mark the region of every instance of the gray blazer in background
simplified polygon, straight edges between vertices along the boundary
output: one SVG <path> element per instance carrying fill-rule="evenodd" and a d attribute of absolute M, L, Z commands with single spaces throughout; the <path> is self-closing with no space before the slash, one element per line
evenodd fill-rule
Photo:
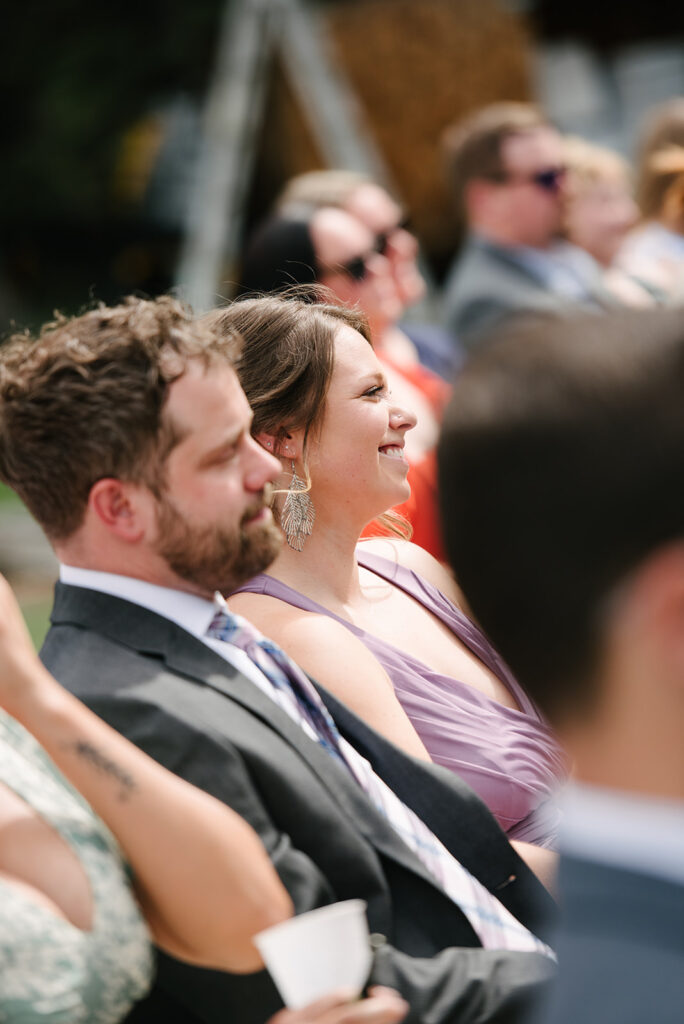
<path fill-rule="evenodd" d="M 479 237 L 469 236 L 449 273 L 445 285 L 444 304 L 446 325 L 466 349 L 474 349 L 486 334 L 502 324 L 511 316 L 522 314 L 556 314 L 582 310 L 614 307 L 620 304 L 598 287 L 590 299 L 582 302 L 561 296 L 552 291 L 527 267 L 515 257 L 514 250 L 496 245 Z"/>
<path fill-rule="evenodd" d="M 40 656 L 56 678 L 105 720 L 169 769 L 230 805 L 256 828 L 298 911 L 357 896 L 367 901 L 370 928 L 388 939 L 375 955 L 371 981 L 396 987 L 411 1003 L 411 1024 L 514 1022 L 554 971 L 550 960 L 538 954 L 483 950 L 465 915 L 443 892 L 349 775 L 262 691 L 206 645 L 170 621 L 132 603 L 91 590 L 58 584 L 51 628 Z M 514 851 L 487 809 L 467 786 L 450 773 L 405 756 L 321 690 L 341 731 L 474 875 L 538 936 L 547 937 L 555 909 L 550 897 Z M 160 953 L 157 984 L 151 996 L 132 1012 L 130 1021 L 262 1024 L 282 1005 L 266 972 L 242 976 L 192 967 Z"/>

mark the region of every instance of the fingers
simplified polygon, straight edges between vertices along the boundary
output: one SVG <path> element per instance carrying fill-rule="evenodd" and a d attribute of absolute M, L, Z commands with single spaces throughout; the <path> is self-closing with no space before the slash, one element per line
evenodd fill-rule
<path fill-rule="evenodd" d="M 408 1007 L 404 1000 L 393 990 L 381 987 L 375 987 L 368 998 L 355 1002 L 350 1002 L 351 994 L 341 991 L 330 994 L 298 1011 L 284 1010 L 272 1017 L 267 1024 L 398 1024 L 406 1015 Z"/>
<path fill-rule="evenodd" d="M 282 1010 L 270 1019 L 266 1024 L 330 1024 L 324 1015 L 342 1005 L 347 1005 L 354 997 L 354 993 L 348 993 L 342 990 L 338 990 L 312 1003 L 300 1010 Z"/>
<path fill-rule="evenodd" d="M 397 992 L 392 989 L 380 986 L 375 986 L 369 990 L 369 998 L 362 1003 L 357 1005 L 366 1009 L 368 1016 L 358 1018 L 359 1024 L 362 1020 L 366 1024 L 391 1024 L 402 1021 L 408 1012 L 409 1008 L 408 1004 Z M 380 1014 L 380 1016 L 370 1016 L 371 1013 Z M 356 1022 L 349 1021 L 345 1024 L 356 1024 Z"/>

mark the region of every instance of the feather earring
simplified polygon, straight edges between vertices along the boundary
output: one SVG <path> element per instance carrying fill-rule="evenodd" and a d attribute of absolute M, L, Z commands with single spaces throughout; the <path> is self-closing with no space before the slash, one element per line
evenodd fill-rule
<path fill-rule="evenodd" d="M 281 526 L 284 531 L 288 545 L 295 550 L 301 552 L 306 539 L 312 532 L 315 516 L 315 509 L 313 503 L 306 490 L 306 482 L 297 476 L 294 460 L 292 460 L 292 476 L 289 489 L 282 510 L 280 518 Z"/>

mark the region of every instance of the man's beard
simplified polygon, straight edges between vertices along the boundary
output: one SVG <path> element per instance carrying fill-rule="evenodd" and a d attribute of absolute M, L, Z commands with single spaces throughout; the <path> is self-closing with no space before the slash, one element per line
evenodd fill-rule
<path fill-rule="evenodd" d="M 278 554 L 282 544 L 282 533 L 270 517 L 266 522 L 248 524 L 264 506 L 264 496 L 260 497 L 244 514 L 237 528 L 223 528 L 218 525 L 191 525 L 165 495 L 158 503 L 158 521 L 159 539 L 157 552 L 178 576 L 195 585 L 206 594 L 213 594 L 216 590 L 226 595 L 269 566 Z"/>

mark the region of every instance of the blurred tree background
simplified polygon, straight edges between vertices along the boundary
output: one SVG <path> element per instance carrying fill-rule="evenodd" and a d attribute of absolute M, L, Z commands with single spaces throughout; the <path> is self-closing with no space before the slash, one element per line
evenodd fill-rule
<path fill-rule="evenodd" d="M 35 327 L 57 308 L 72 314 L 93 298 L 114 301 L 131 290 L 155 295 L 172 285 L 187 185 L 192 170 L 201 105 L 212 71 L 224 0 L 123 0 L 114 7 L 73 0 L 47 5 L 39 0 L 26 0 L 7 9 L 5 26 L 6 54 L 0 69 L 5 121 L 0 197 L 0 312 L 2 320 Z M 428 254 L 439 271 L 449 255 L 448 204 L 442 179 L 439 139 L 445 125 L 474 106 L 502 97 L 523 98 L 529 95 L 528 33 L 521 17 L 492 0 L 330 0 L 313 5 L 323 10 L 339 61 L 357 94 L 391 174 L 409 208 Z M 287 176 L 322 164 L 322 160 L 278 60 L 271 62 L 269 89 L 247 209 L 247 225 L 261 215 Z"/>
<path fill-rule="evenodd" d="M 5 7 L 3 23 L 4 50 L 0 79 L 5 128 L 0 180 L 0 332 L 10 320 L 35 327 L 57 308 L 73 313 L 93 298 L 114 301 L 131 290 L 155 295 L 172 284 L 199 134 L 199 114 L 213 70 L 225 0 L 121 0 L 115 5 L 94 4 L 88 0 L 25 0 Z M 551 0 L 311 0 L 309 7 L 323 13 L 338 62 L 349 79 L 438 279 L 454 249 L 439 144 L 444 126 L 478 105 L 504 98 L 523 99 L 541 91 L 534 79 L 534 55 L 541 45 L 579 41 L 591 57 L 609 58 L 611 53 L 653 40 L 681 45 L 684 14 L 681 6 L 625 0 L 618 6 L 578 0 L 570 6 Z M 246 226 L 261 216 L 288 175 L 322 165 L 322 158 L 280 63 L 271 61 L 267 100 L 246 208 Z M 558 91 L 566 106 L 573 90 L 562 87 Z M 259 0 L 232 0 L 233 7 L 247 7 Z"/>
<path fill-rule="evenodd" d="M 108 302 L 133 287 L 154 292 L 167 286 L 175 255 L 175 240 L 159 225 L 140 214 L 135 175 L 144 183 L 145 168 L 126 161 L 126 137 L 171 96 L 185 93 L 201 98 L 212 66 L 216 28 L 222 0 L 195 0 L 190 4 L 176 0 L 122 0 L 114 6 L 72 0 L 47 5 L 39 0 L 27 0 L 7 7 L 4 21 L 5 52 L 0 71 L 5 123 L 0 196 L 0 245 L 2 252 L 2 303 L 19 322 L 37 323 L 57 306 L 72 312 L 87 301 L 89 291 Z M 148 121 L 147 155 L 152 158 L 155 140 L 153 121 Z"/>
<path fill-rule="evenodd" d="M 4 7 L 0 84 L 4 122 L 0 185 L 0 335 L 16 326 L 36 328 L 58 309 L 72 315 L 96 299 L 111 303 L 132 292 L 154 295 L 169 289 L 174 282 L 201 133 L 201 111 L 213 75 L 226 0 L 121 0 L 115 5 L 92 4 L 92 0 L 25 0 Z M 439 281 L 455 247 L 439 143 L 445 126 L 479 106 L 500 99 L 539 99 L 562 128 L 619 145 L 630 139 L 644 108 L 675 92 L 684 92 L 684 7 L 630 0 L 617 5 L 578 0 L 570 6 L 554 0 L 302 0 L 324 19 L 334 57 L 352 88 L 400 198 L 405 203 L 435 278 Z M 320 148 L 278 53 L 266 66 L 267 84 L 263 110 L 254 111 L 256 147 L 243 212 L 243 232 L 263 215 L 288 176 L 325 165 Z M 16 499 L 0 486 L 0 565 L 18 589 L 37 641 L 44 630 L 55 563 L 42 536 Z M 235 280 L 240 268 L 226 263 L 222 281 Z M 232 0 L 234 12 L 266 0 Z"/>

